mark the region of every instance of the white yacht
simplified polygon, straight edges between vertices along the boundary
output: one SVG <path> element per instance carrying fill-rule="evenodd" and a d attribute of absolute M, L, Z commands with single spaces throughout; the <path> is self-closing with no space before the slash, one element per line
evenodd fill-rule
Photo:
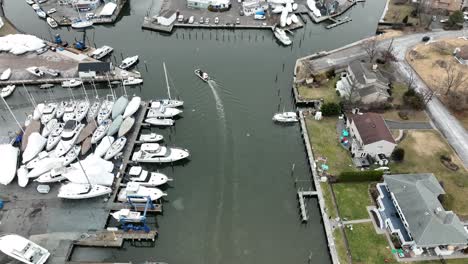
<path fill-rule="evenodd" d="M 44 124 L 48 124 L 49 122 L 50 121 L 55 118 L 56 115 L 57 103 L 48 103 L 44 108 L 41 117 L 41 123 Z"/>
<path fill-rule="evenodd" d="M 185 149 L 179 148 L 171 148 L 159 145 L 158 143 L 146 143 L 142 144 L 140 150 L 133 153 L 132 160 L 136 162 L 149 163 L 162 163 L 173 162 L 184 159 L 189 157 L 189 151 Z"/>
<path fill-rule="evenodd" d="M 141 102 L 141 97 L 137 96 L 134 96 L 127 105 L 123 114 L 123 118 L 126 118 L 133 115 L 136 111 L 137 112 L 140 106 Z"/>
<path fill-rule="evenodd" d="M 102 122 L 110 117 L 112 113 L 112 109 L 114 104 L 113 100 L 109 100 L 109 98 L 106 100 L 104 100 L 99 109 L 97 120 L 98 124 L 101 124 Z"/>
<path fill-rule="evenodd" d="M 155 188 L 150 188 L 142 186 L 137 183 L 133 182 L 129 182 L 126 187 L 121 189 L 118 195 L 118 201 L 123 202 L 127 202 L 127 196 L 128 196 L 132 195 L 142 197 L 140 198 L 130 198 L 132 202 L 146 202 L 147 197 L 149 196 L 152 201 L 158 200 L 159 199 L 165 196 L 167 196 L 168 195 L 160 190 L 161 189 Z"/>
<path fill-rule="evenodd" d="M 46 138 L 50 135 L 50 133 L 54 130 L 57 123 L 58 123 L 57 119 L 54 118 L 45 124 L 42 130 L 41 135 Z"/>
<path fill-rule="evenodd" d="M 83 83 L 82 82 L 81 80 L 71 79 L 69 80 L 63 81 L 61 84 L 62 87 L 65 88 L 74 88 L 79 86 Z"/>
<path fill-rule="evenodd" d="M 32 0 L 25 0 L 27 4 L 32 5 L 36 3 Z"/>
<path fill-rule="evenodd" d="M 90 104 L 89 102 L 85 100 L 78 103 L 75 113 L 75 118 L 73 118 L 79 122 L 81 122 L 87 114 L 90 106 Z"/>
<path fill-rule="evenodd" d="M 64 127 L 64 123 L 57 123 L 54 127 L 47 139 L 46 149 L 47 151 L 51 151 L 58 143 L 61 139 L 61 135 L 63 131 Z"/>
<path fill-rule="evenodd" d="M 69 101 L 65 107 L 64 109 L 64 113 L 62 118 L 64 122 L 66 122 L 74 118 L 75 118 L 75 114 L 77 103 L 76 101 Z"/>
<path fill-rule="evenodd" d="M 37 11 L 36 9 L 36 14 L 41 18 L 46 18 L 47 16 L 47 15 L 42 9 L 38 9 Z"/>
<path fill-rule="evenodd" d="M 139 58 L 137 54 L 136 56 L 128 57 L 123 60 L 119 66 L 119 68 L 126 70 L 127 69 L 131 67 L 137 63 Z"/>
<path fill-rule="evenodd" d="M 99 110 L 101 103 L 99 101 L 95 101 L 90 107 L 86 118 L 88 122 L 95 120 L 97 115 L 98 115 Z"/>
<path fill-rule="evenodd" d="M 40 175 L 48 172 L 54 168 L 63 167 L 64 165 L 63 166 L 64 158 L 59 158 L 47 157 L 38 161 L 34 167 L 27 175 L 28 178 L 34 178 L 40 176 Z"/>
<path fill-rule="evenodd" d="M 64 157 L 63 166 L 64 167 L 68 166 L 70 164 L 79 157 L 77 156 L 79 155 L 81 150 L 81 146 L 79 145 L 74 145 L 67 153 Z"/>
<path fill-rule="evenodd" d="M 4 70 L 0 76 L 0 80 L 3 81 L 4 81 L 8 80 L 11 76 L 12 71 L 11 68 L 7 68 L 9 69 Z"/>
<path fill-rule="evenodd" d="M 71 182 L 61 186 L 58 195 L 59 198 L 68 199 L 85 199 L 90 198 L 97 197 L 109 194 L 113 191 L 111 188 L 102 185 L 94 184 L 87 184 L 73 183 Z"/>
<path fill-rule="evenodd" d="M 131 76 L 129 77 L 123 81 L 123 85 L 127 86 L 138 85 L 143 83 L 143 79 L 139 78 L 136 78 Z"/>
<path fill-rule="evenodd" d="M 163 140 L 163 136 L 156 133 L 150 133 L 148 134 L 141 134 L 138 140 L 139 141 L 142 143 L 152 143 L 156 142 L 161 141 Z"/>
<path fill-rule="evenodd" d="M 20 154 L 19 148 L 14 147 L 10 144 L 1 144 L 0 147 L 0 159 L 2 162 L 2 172 L 0 175 L 0 183 L 4 185 L 8 185 L 15 178 L 18 160 L 19 152 Z"/>
<path fill-rule="evenodd" d="M 57 22 L 52 18 L 51 17 L 47 17 L 46 22 L 47 20 L 48 25 L 52 28 L 57 28 L 58 26 Z"/>
<path fill-rule="evenodd" d="M 176 116 L 182 113 L 183 111 L 179 109 L 175 108 L 159 107 L 161 108 L 153 108 L 149 109 L 149 110 L 146 117 L 149 118 L 171 118 Z"/>
<path fill-rule="evenodd" d="M 1 89 L 1 97 L 4 98 L 5 98 L 11 95 L 14 91 L 16 87 L 15 85 L 7 85 L 6 87 Z"/>
<path fill-rule="evenodd" d="M 47 14 L 50 15 L 56 12 L 57 10 L 55 8 L 51 8 L 51 9 L 47 11 Z"/>
<path fill-rule="evenodd" d="M 33 112 L 33 120 L 39 120 L 43 112 L 44 107 L 45 109 L 45 104 L 41 103 L 38 103 Z"/>
<path fill-rule="evenodd" d="M 273 121 L 279 122 L 282 123 L 298 122 L 298 118 L 296 112 L 281 112 L 283 113 L 278 113 L 273 116 Z"/>
<path fill-rule="evenodd" d="M 114 157 L 119 153 L 121 152 L 125 145 L 127 141 L 126 137 L 122 137 L 124 136 L 121 137 L 116 139 L 109 148 L 106 152 L 105 156 L 104 157 L 105 160 L 108 160 Z"/>
<path fill-rule="evenodd" d="M 145 123 L 147 123 L 151 125 L 158 126 L 170 126 L 174 125 L 175 121 L 172 119 L 153 118 L 147 118 L 146 120 L 145 118 Z"/>
<path fill-rule="evenodd" d="M 72 22 L 71 27 L 75 29 L 81 29 L 91 27 L 93 25 L 93 21 L 89 20 L 85 20 L 79 19 Z"/>
<path fill-rule="evenodd" d="M 199 78 L 205 82 L 208 82 L 210 79 L 209 75 L 205 72 L 201 71 L 203 70 L 197 69 L 195 70 L 194 71 L 195 75 L 199 77 Z"/>
<path fill-rule="evenodd" d="M 32 74 L 38 77 L 42 77 L 44 74 L 45 73 L 38 68 L 40 67 L 33 66 L 31 67 L 26 68 L 26 72 L 27 71 Z"/>
<path fill-rule="evenodd" d="M 48 250 L 25 238 L 15 234 L 7 234 L 0 236 L 0 251 L 9 256 L 23 263 L 30 264 L 42 264 L 46 263 L 47 259 L 49 258 L 50 254 Z"/>
<path fill-rule="evenodd" d="M 170 178 L 169 178 L 165 175 L 161 173 L 157 172 L 153 172 L 149 173 L 148 171 L 144 170 L 143 170 L 141 166 L 133 166 L 135 167 L 131 167 L 129 171 L 130 181 L 138 183 L 141 186 L 154 187 L 162 185 L 167 183 L 168 182 L 174 180 Z M 150 175 L 148 179 L 148 174 Z"/>
<path fill-rule="evenodd" d="M 113 48 L 109 46 L 103 46 L 99 48 L 93 51 L 94 52 L 90 55 L 94 58 L 99 60 L 105 57 L 110 54 L 113 50 Z"/>
<path fill-rule="evenodd" d="M 292 44 L 292 42 L 288 36 L 287 36 L 286 32 L 278 27 L 275 27 L 274 30 L 274 34 L 277 39 L 284 45 L 287 46 Z"/>
<path fill-rule="evenodd" d="M 184 102 L 180 100 L 168 99 L 163 99 L 161 100 L 151 101 L 150 103 L 150 107 L 153 108 L 167 107 L 172 108 L 183 106 Z"/>
<path fill-rule="evenodd" d="M 61 167 L 59 168 L 55 168 L 53 169 L 48 173 L 43 174 L 34 180 L 35 181 L 41 183 L 51 183 L 58 182 L 66 180 L 66 179 L 67 178 L 62 175 L 63 174 L 68 170 L 71 168 Z"/>
<path fill-rule="evenodd" d="M 100 157 L 104 156 L 107 152 L 107 151 L 111 146 L 115 140 L 115 138 L 111 136 L 105 136 L 96 148 L 94 153 L 95 155 Z"/>
<path fill-rule="evenodd" d="M 95 144 L 101 140 L 107 133 L 107 131 L 112 123 L 112 120 L 110 119 L 106 119 L 100 124 L 94 132 L 92 136 L 91 143 L 94 144 Z"/>
<path fill-rule="evenodd" d="M 57 146 L 55 150 L 55 155 L 58 157 L 65 155 L 73 146 L 75 143 L 77 139 L 79 134 L 85 125 L 81 124 L 75 120 L 70 120 L 65 123 L 63 131 L 61 135 L 61 139 Z"/>
<path fill-rule="evenodd" d="M 64 101 L 60 102 L 57 106 L 56 111 L 56 118 L 58 118 L 58 119 L 62 118 L 64 114 L 65 108 L 68 104 L 66 101 Z"/>

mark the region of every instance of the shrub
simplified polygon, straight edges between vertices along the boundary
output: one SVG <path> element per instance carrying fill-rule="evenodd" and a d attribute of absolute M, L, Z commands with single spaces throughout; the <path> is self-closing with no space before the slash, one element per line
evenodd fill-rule
<path fill-rule="evenodd" d="M 341 112 L 341 107 L 337 103 L 330 102 L 322 104 L 321 109 L 322 114 L 325 116 L 332 116 L 339 115 Z"/>
<path fill-rule="evenodd" d="M 327 78 L 331 79 L 335 77 L 335 71 L 334 69 L 330 69 L 325 73 L 327 77 Z"/>
<path fill-rule="evenodd" d="M 341 172 L 339 176 L 339 182 L 360 182 L 377 181 L 381 181 L 383 175 L 383 171 L 372 171 L 368 170 L 370 171 L 363 171 L 355 172 L 353 171 Z"/>
<path fill-rule="evenodd" d="M 454 27 L 459 24 L 462 24 L 464 21 L 464 16 L 462 12 L 462 11 L 459 10 L 454 12 L 449 16 L 448 25 L 450 27 Z"/>
<path fill-rule="evenodd" d="M 425 107 L 424 99 L 423 96 L 412 89 L 408 89 L 403 96 L 403 100 L 405 104 L 416 110 L 423 110 Z"/>
<path fill-rule="evenodd" d="M 392 154 L 391 155 L 392 160 L 397 161 L 395 162 L 400 162 L 404 160 L 405 152 L 403 148 L 395 148 Z"/>
<path fill-rule="evenodd" d="M 335 90 L 338 97 L 341 97 L 340 91 L 339 90 Z"/>
<path fill-rule="evenodd" d="M 402 120 L 409 120 L 408 112 L 406 111 L 400 111 L 399 110 L 398 115 Z"/>

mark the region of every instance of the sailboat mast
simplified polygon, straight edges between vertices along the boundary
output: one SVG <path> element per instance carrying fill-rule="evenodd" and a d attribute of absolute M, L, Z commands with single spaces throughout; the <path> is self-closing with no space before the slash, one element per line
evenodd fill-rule
<path fill-rule="evenodd" d="M 89 99 L 83 82 L 81 78 L 80 79 L 81 85 L 84 92 L 85 97 L 86 101 L 88 101 L 89 103 Z"/>
<path fill-rule="evenodd" d="M 163 66 L 164 70 L 166 83 L 167 87 L 168 99 L 171 99 L 170 90 L 170 88 L 168 80 L 167 71 L 166 69 L 165 62 L 163 62 Z"/>
<path fill-rule="evenodd" d="M 24 135 L 24 131 L 21 125 L 14 114 L 6 101 L 3 97 L 1 97 L 3 101 L 7 107 L 11 115 L 12 115 L 18 126 L 23 133 Z"/>

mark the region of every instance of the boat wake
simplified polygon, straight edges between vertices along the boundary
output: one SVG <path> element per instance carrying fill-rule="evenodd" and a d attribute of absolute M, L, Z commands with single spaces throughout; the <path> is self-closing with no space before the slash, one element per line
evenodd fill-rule
<path fill-rule="evenodd" d="M 218 113 L 219 116 L 222 121 L 225 122 L 225 113 L 223 104 L 221 99 L 216 89 L 215 90 L 215 86 L 217 86 L 216 82 L 213 80 L 209 80 L 208 83 L 211 89 L 216 102 L 216 106 Z"/>

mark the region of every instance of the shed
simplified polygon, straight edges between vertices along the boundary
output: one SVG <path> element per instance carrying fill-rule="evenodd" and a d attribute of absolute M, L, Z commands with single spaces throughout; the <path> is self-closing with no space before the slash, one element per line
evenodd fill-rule
<path fill-rule="evenodd" d="M 95 78 L 97 73 L 103 73 L 110 72 L 112 69 L 112 64 L 109 62 L 103 62 L 97 61 L 99 62 L 82 62 L 78 64 L 78 70 L 80 78 Z"/>

